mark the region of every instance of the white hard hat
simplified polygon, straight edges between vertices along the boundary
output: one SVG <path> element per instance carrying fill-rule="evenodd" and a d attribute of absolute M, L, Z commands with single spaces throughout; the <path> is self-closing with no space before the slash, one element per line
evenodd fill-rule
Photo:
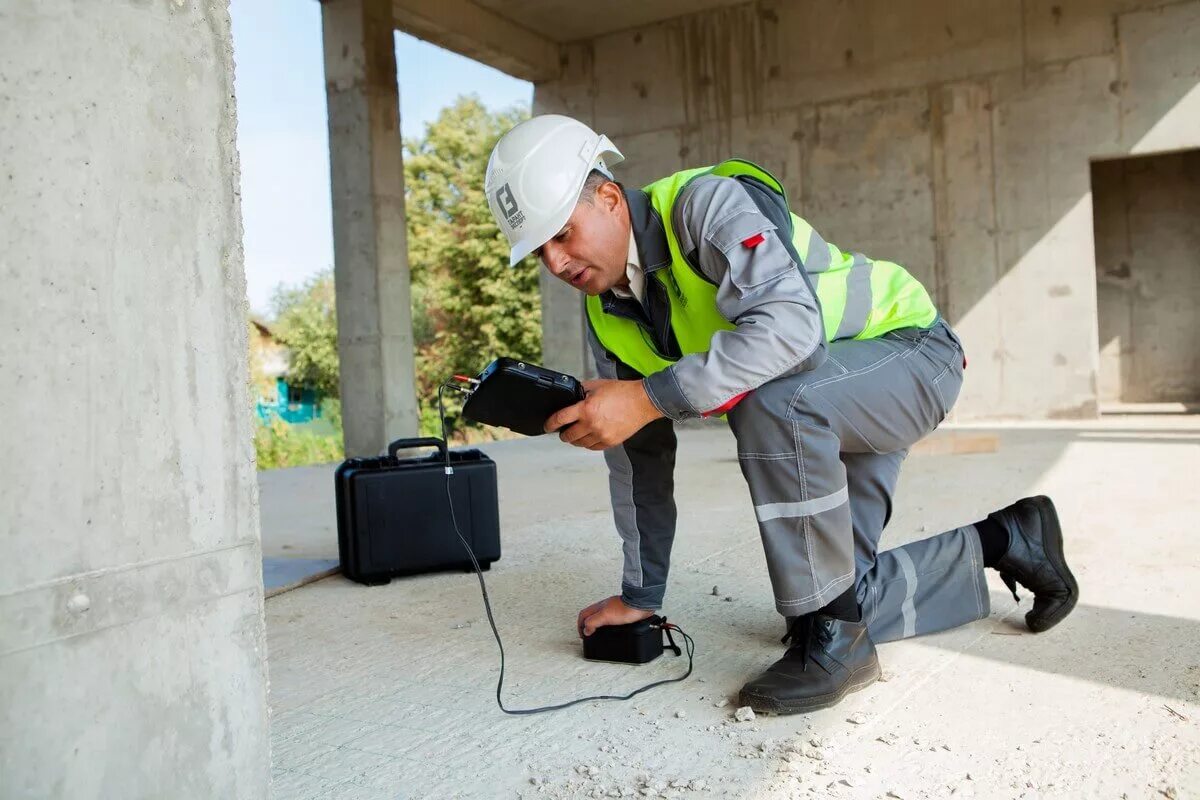
<path fill-rule="evenodd" d="M 550 114 L 534 117 L 516 126 L 501 138 L 492 151 L 487 168 L 484 187 L 492 214 L 510 243 L 510 267 L 556 235 L 569 218 L 577 203 L 584 183 L 591 170 L 596 169 L 611 178 L 609 167 L 625 159 L 606 136 L 597 134 L 588 126 L 570 117 Z"/>

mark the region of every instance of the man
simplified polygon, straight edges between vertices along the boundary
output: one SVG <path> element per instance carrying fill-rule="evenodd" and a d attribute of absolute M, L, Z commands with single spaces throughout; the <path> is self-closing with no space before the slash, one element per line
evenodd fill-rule
<path fill-rule="evenodd" d="M 738 159 L 669 176 L 637 191 L 616 184 L 608 168 L 624 159 L 612 142 L 574 119 L 548 114 L 521 123 L 498 142 L 488 164 L 485 188 L 493 214 L 511 245 L 510 264 L 534 252 L 550 272 L 587 295 L 588 337 L 601 379 L 585 383 L 587 399 L 552 416 L 545 427 L 568 443 L 606 453 L 615 523 L 625 544 L 622 592 L 583 609 L 576 620 L 581 637 L 601 626 L 642 620 L 662 607 L 676 518 L 673 496 L 674 421 L 727 413 L 758 520 L 777 610 L 786 618 L 788 651 L 741 690 L 741 702 L 765 713 L 800 713 L 828 706 L 879 677 L 875 643 L 938 631 L 986 617 L 990 608 L 983 568 L 996 568 L 1015 596 L 1018 582 L 1035 595 L 1025 622 L 1035 632 L 1049 629 L 1072 611 L 1079 591 L 1063 555 L 1061 531 L 1052 502 L 1044 497 L 1023 499 L 977 522 L 897 549 L 877 553 L 902 460 L 910 446 L 939 425 L 957 399 L 966 362 L 959 341 L 919 282 L 898 265 L 840 251 L 788 209 L 782 186 L 767 171 Z"/>

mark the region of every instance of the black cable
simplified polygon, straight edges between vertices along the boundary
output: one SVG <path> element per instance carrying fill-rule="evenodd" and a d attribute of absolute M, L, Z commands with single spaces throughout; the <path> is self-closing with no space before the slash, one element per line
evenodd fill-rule
<path fill-rule="evenodd" d="M 606 695 L 589 696 L 554 705 L 524 709 L 510 709 L 505 707 L 501 698 L 505 666 L 504 648 L 496 625 L 483 575 L 472 549 L 462 534 L 457 523 L 450 485 L 450 477 L 453 473 L 450 459 L 444 407 L 443 392 L 447 387 L 469 394 L 456 384 L 447 382 L 438 387 L 438 406 L 442 437 L 444 443 L 445 477 L 446 493 L 454 529 L 469 556 L 479 582 L 488 620 L 500 653 L 500 669 L 496 692 L 496 701 L 503 712 L 512 715 L 532 714 L 564 709 L 582 703 L 597 700 L 627 700 L 643 692 L 655 687 L 684 680 L 691 674 L 693 668 L 694 640 L 676 624 L 663 622 L 663 630 L 677 630 L 684 639 L 689 662 L 686 673 L 679 677 L 666 679 L 651 683 L 622 696 Z"/>

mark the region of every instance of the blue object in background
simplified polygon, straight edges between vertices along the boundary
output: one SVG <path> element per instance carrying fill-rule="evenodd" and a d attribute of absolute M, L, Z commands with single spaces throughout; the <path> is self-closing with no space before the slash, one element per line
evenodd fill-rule
<path fill-rule="evenodd" d="M 303 387 L 290 387 L 283 378 L 278 378 L 276 384 L 276 401 L 273 405 L 260 399 L 256 405 L 256 411 L 261 421 L 269 424 L 275 417 L 290 424 L 305 424 L 321 418 L 320 395 L 315 389 Z"/>

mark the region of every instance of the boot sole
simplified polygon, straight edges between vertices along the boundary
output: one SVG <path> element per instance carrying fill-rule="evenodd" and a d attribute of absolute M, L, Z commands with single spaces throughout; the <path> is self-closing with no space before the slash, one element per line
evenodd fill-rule
<path fill-rule="evenodd" d="M 1055 626 L 1071 613 L 1077 602 L 1079 592 L 1076 580 L 1066 563 L 1061 526 L 1054 505 L 1048 497 L 1039 496 L 1032 499 L 1038 512 L 1042 528 L 1042 545 L 1047 557 L 1058 576 L 1068 587 L 1071 595 L 1053 612 L 1039 618 L 1037 625 L 1031 623 L 1029 617 L 1032 612 L 1026 615 L 1026 623 L 1030 630 L 1036 633 L 1044 632 Z"/>
<path fill-rule="evenodd" d="M 757 714 L 784 715 L 810 712 L 830 707 L 837 704 L 849 693 L 860 690 L 874 683 L 882 675 L 879 663 L 876 658 L 872 663 L 855 671 L 847 682 L 837 692 L 791 701 L 782 701 L 775 698 L 757 695 L 743 691 L 739 695 L 739 705 L 751 707 Z"/>

